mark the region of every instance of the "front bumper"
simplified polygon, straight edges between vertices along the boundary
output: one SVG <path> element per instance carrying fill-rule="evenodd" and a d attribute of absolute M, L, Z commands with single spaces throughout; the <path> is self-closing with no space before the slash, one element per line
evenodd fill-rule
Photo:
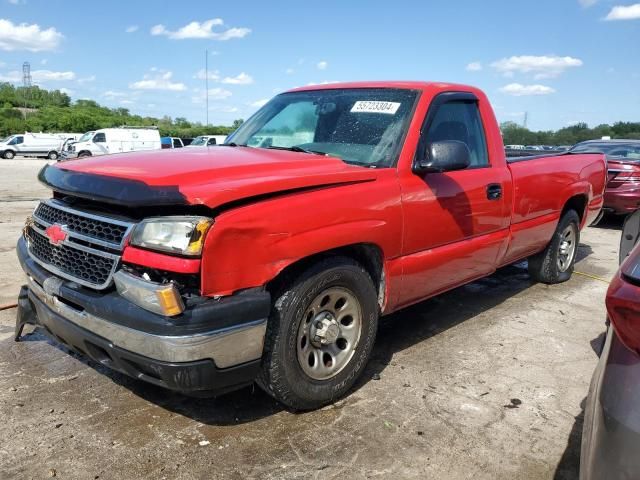
<path fill-rule="evenodd" d="M 270 297 L 267 292 L 257 291 L 245 292 L 222 300 L 204 299 L 188 303 L 185 312 L 175 317 L 164 317 L 144 310 L 121 297 L 115 292 L 98 292 L 78 286 L 54 276 L 31 259 L 26 248 L 26 243 L 21 239 L 18 245 L 18 256 L 29 280 L 20 296 L 18 317 L 23 319 L 32 311 L 29 322 L 40 326 L 56 340 L 104 365 L 136 378 L 180 392 L 195 395 L 218 394 L 251 383 L 258 372 L 270 306 Z"/>

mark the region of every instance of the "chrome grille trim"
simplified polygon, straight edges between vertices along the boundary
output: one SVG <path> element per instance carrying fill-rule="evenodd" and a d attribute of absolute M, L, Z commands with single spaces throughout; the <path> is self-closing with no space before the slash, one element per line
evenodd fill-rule
<path fill-rule="evenodd" d="M 110 287 L 113 283 L 113 276 L 120 263 L 121 253 L 135 223 L 104 215 L 100 215 L 79 210 L 65 205 L 59 201 L 51 199 L 39 203 L 25 228 L 24 236 L 27 241 L 29 255 L 35 262 L 52 273 L 60 277 L 93 289 L 102 290 Z M 81 221 L 85 224 L 81 227 L 84 232 L 96 230 L 98 236 L 100 230 L 96 228 L 108 228 L 109 224 L 118 226 L 118 235 L 122 235 L 118 242 L 111 241 L 101 238 L 79 232 L 63 222 L 50 222 L 56 214 L 47 210 L 48 220 L 37 214 L 43 204 L 48 208 L 61 211 L 74 217 L 70 221 L 76 228 Z M 45 248 L 41 241 L 50 242 L 45 230 L 52 225 L 59 225 L 66 236 L 58 245 L 68 250 L 59 254 Z M 100 284 L 91 280 L 87 274 L 85 278 L 68 272 L 80 274 L 84 271 L 100 273 L 93 279 L 104 280 Z M 72 260 L 79 259 L 86 260 L 85 264 L 80 265 L 72 264 Z M 51 263 L 44 258 L 40 258 L 35 254 L 36 250 L 41 255 L 46 257 L 50 255 Z M 70 264 L 67 272 L 63 267 L 65 263 Z M 37 235 L 41 238 L 31 239 L 29 235 Z M 51 249 L 60 248 L 55 245 L 50 245 Z M 90 267 L 100 265 L 97 270 Z M 62 215 L 61 220 L 70 218 Z M 94 258 L 99 256 L 103 261 Z M 43 254 L 43 250 L 51 253 Z M 89 255 L 94 256 L 92 261 Z"/>
<path fill-rule="evenodd" d="M 99 215 L 79 210 L 66 206 L 61 202 L 54 199 L 41 201 L 34 211 L 33 216 L 40 223 L 46 227 L 53 225 L 55 223 L 64 226 L 64 222 L 51 222 L 37 214 L 41 205 L 45 205 L 50 208 L 64 212 L 71 215 L 104 224 L 112 224 L 125 229 L 122 235 L 120 242 L 113 242 L 102 239 L 96 236 L 89 236 L 67 227 L 62 229 L 67 234 L 75 238 L 91 243 L 109 248 L 114 248 L 119 250 L 123 249 L 127 238 L 135 225 L 133 222 L 129 222 L 105 215 Z"/>

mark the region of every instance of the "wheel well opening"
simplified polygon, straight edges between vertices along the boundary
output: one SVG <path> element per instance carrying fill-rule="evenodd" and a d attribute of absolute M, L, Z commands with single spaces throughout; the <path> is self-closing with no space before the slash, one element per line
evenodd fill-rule
<path fill-rule="evenodd" d="M 384 306 L 385 298 L 384 258 L 381 250 L 376 244 L 360 243 L 341 247 L 318 253 L 299 260 L 288 266 L 284 269 L 272 280 L 266 286 L 267 290 L 273 293 L 285 285 L 298 275 L 315 263 L 328 257 L 337 256 L 341 256 L 351 258 L 360 264 L 370 275 L 378 294 L 378 302 L 381 308 Z"/>
<path fill-rule="evenodd" d="M 583 220 L 585 213 L 587 204 L 587 200 L 586 196 L 581 194 L 582 195 L 576 195 L 570 198 L 565 204 L 562 211 L 561 215 L 562 215 L 569 210 L 575 210 L 578 214 L 581 221 Z"/>

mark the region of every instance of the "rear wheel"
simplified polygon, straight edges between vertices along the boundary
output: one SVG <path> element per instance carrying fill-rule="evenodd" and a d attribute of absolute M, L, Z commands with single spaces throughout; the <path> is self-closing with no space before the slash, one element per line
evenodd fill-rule
<path fill-rule="evenodd" d="M 530 275 L 537 281 L 550 284 L 559 283 L 569 280 L 573 272 L 580 236 L 579 223 L 580 225 L 580 219 L 577 213 L 573 210 L 568 210 L 561 218 L 550 242 L 545 250 L 529 258 L 528 262 Z"/>
<path fill-rule="evenodd" d="M 15 153 L 11 150 L 6 150 L 3 155 L 4 158 L 7 159 L 12 159 L 15 157 Z"/>
<path fill-rule="evenodd" d="M 78 154 L 78 158 L 83 158 L 91 156 L 91 153 L 84 151 L 83 151 Z"/>
<path fill-rule="evenodd" d="M 51 160 L 57 160 L 59 156 L 57 152 L 55 151 L 50 151 L 47 156 L 48 159 Z"/>
<path fill-rule="evenodd" d="M 318 408 L 339 398 L 351 388 L 366 366 L 375 340 L 378 322 L 378 307 L 376 290 L 370 276 L 362 266 L 349 258 L 335 257 L 321 261 L 308 269 L 280 290 L 274 303 L 265 342 L 265 352 L 262 371 L 258 379 L 259 385 L 283 404 L 295 410 L 306 410 Z"/>

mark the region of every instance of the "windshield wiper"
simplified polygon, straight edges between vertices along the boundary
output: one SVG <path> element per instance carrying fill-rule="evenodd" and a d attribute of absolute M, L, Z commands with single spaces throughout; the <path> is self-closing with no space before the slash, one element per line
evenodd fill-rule
<path fill-rule="evenodd" d="M 296 145 L 290 147 L 278 146 L 268 146 L 263 148 L 271 149 L 284 150 L 303 153 L 319 155 L 328 156 L 329 154 L 325 152 L 314 150 L 309 150 Z"/>

